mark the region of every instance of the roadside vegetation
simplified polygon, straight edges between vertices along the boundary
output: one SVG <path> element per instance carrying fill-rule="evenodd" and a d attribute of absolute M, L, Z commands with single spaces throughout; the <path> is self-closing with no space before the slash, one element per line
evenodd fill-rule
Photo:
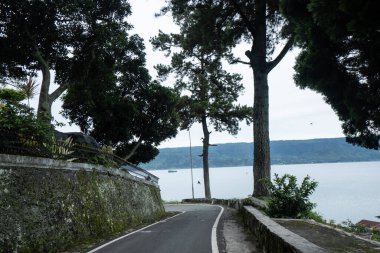
<path fill-rule="evenodd" d="M 50 125 L 45 122 L 38 119 L 33 110 L 29 107 L 21 103 L 26 97 L 23 92 L 12 89 L 0 89 L 0 143 L 13 142 L 17 142 L 25 146 L 33 145 L 33 142 L 37 142 L 50 143 L 53 133 Z"/>
<path fill-rule="evenodd" d="M 309 198 L 316 188 L 318 184 L 316 181 L 311 180 L 309 176 L 305 177 L 300 185 L 297 185 L 297 178 L 292 175 L 286 174 L 280 177 L 276 173 L 273 182 L 269 181 L 264 182 L 267 186 L 270 193 L 270 196 L 267 202 L 267 207 L 266 212 L 270 217 L 279 218 L 310 218 L 310 214 L 314 208 L 315 208 L 316 204 L 310 202 Z"/>
<path fill-rule="evenodd" d="M 321 215 L 314 211 L 316 204 L 311 202 L 309 198 L 319 184 L 308 176 L 304 178 L 301 184 L 297 184 L 297 180 L 295 176 L 287 174 L 279 177 L 276 173 L 273 182 L 267 181 L 265 183 L 270 191 L 270 197 L 265 198 L 266 207 L 263 211 L 269 216 L 273 218 L 302 219 L 311 219 L 319 223 L 327 225 L 359 236 L 365 238 L 373 240 L 380 241 L 380 230 L 353 223 L 349 220 L 337 224 L 334 220 L 327 220 Z"/>
<path fill-rule="evenodd" d="M 89 147 L 74 143 L 71 136 L 63 140 L 57 139 L 55 135 L 53 126 L 37 117 L 33 109 L 23 103 L 27 96 L 23 90 L 17 90 L 9 88 L 0 88 L 0 152 L 7 154 L 25 155 L 30 156 L 44 157 L 61 160 L 80 162 L 86 162 L 96 164 L 104 165 L 110 168 L 117 167 L 117 162 L 112 155 L 102 151 L 93 149 Z"/>

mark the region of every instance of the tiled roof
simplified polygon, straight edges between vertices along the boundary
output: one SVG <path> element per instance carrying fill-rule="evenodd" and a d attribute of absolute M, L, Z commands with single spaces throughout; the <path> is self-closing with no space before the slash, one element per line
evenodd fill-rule
<path fill-rule="evenodd" d="M 357 225 L 362 225 L 368 227 L 380 229 L 380 222 L 373 221 L 367 220 L 362 220 L 358 222 Z"/>

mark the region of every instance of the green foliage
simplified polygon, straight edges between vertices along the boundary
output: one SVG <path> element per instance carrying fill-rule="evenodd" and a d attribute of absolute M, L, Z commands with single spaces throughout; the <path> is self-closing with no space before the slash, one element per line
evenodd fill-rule
<path fill-rule="evenodd" d="M 380 231 L 378 230 L 372 230 L 372 234 L 371 239 L 376 241 L 380 242 Z"/>
<path fill-rule="evenodd" d="M 275 174 L 274 182 L 266 181 L 266 184 L 269 189 L 270 195 L 270 199 L 268 202 L 267 212 L 271 217 L 282 218 L 306 218 L 310 213 L 315 206 L 315 204 L 309 201 L 309 197 L 317 187 L 318 183 L 310 179 L 310 177 L 308 176 L 304 178 L 300 186 L 297 185 L 297 178 L 292 175 L 286 174 L 281 177 Z"/>
<path fill-rule="evenodd" d="M 0 80 L 14 85 L 25 81 L 26 76 L 35 76 L 37 72 L 42 72 L 42 78 L 38 110 L 39 117 L 50 123 L 51 117 L 51 105 L 63 92 L 67 91 L 64 101 L 64 113 L 74 123 L 78 124 L 82 129 L 98 138 L 101 143 L 116 146 L 140 140 L 148 145 L 158 145 L 162 140 L 175 136 L 178 125 L 173 109 L 177 96 L 168 89 L 162 88 L 152 82 L 145 64 L 145 57 L 143 39 L 136 35 L 130 35 L 129 30 L 133 27 L 126 21 L 131 12 L 128 0 L 81 0 L 75 1 L 55 0 L 51 1 L 5 0 L 0 2 Z M 36 92 L 35 83 L 30 79 L 21 87 L 30 99 Z M 51 81 L 50 70 L 55 72 L 54 82 L 59 85 L 57 89 L 49 93 Z M 158 98 L 150 104 L 149 97 Z"/>
<path fill-rule="evenodd" d="M 0 108 L 0 142 L 10 145 L 14 142 L 17 143 L 23 143 L 24 146 L 33 146 L 37 142 L 46 143 L 50 143 L 52 136 L 52 131 L 51 126 L 39 120 L 30 108 L 18 102 L 26 98 L 23 94 L 17 91 L 13 91 L 8 89 L 1 89 L 0 92 L 4 104 Z"/>
<path fill-rule="evenodd" d="M 326 219 L 324 219 L 322 215 L 316 212 L 312 211 L 310 211 L 305 218 L 311 219 L 317 222 L 326 224 L 327 223 Z M 333 220 L 332 221 L 333 223 Z"/>
<path fill-rule="evenodd" d="M 361 225 L 357 225 L 353 223 L 352 222 L 351 220 L 347 220 L 341 223 L 343 224 L 339 227 L 342 228 L 346 231 L 352 233 L 365 233 L 369 231 L 370 229 L 368 227 Z"/>
<path fill-rule="evenodd" d="M 52 158 L 57 159 L 64 159 L 71 162 L 75 160 L 75 158 L 66 158 L 69 156 L 73 154 L 74 152 L 73 148 L 75 145 L 71 136 L 66 139 L 61 141 L 62 140 L 57 141 L 54 136 L 51 143 L 44 143 L 44 146 L 51 152 L 52 156 Z"/>
<path fill-rule="evenodd" d="M 0 89 L 0 102 L 2 101 L 5 103 L 16 103 L 20 102 L 26 98 L 25 94 L 23 92 L 14 90 L 15 89 L 9 89 L 3 88 L 5 89 Z"/>
<path fill-rule="evenodd" d="M 252 107 L 236 105 L 239 95 L 243 93 L 244 88 L 241 82 L 242 78 L 239 74 L 229 73 L 223 69 L 221 59 L 232 57 L 230 49 L 216 39 L 227 40 L 227 38 L 223 39 L 227 35 L 219 34 L 223 38 L 217 38 L 214 30 L 207 29 L 207 27 L 214 26 L 216 21 L 209 18 L 210 12 L 215 12 L 216 9 L 206 5 L 199 8 L 182 9 L 180 15 L 174 16 L 174 20 L 181 19 L 180 26 L 181 32 L 177 34 L 166 34 L 160 31 L 159 35 L 151 39 L 154 49 L 163 51 L 167 56 L 171 56 L 171 63 L 169 66 L 160 64 L 156 66 L 159 77 L 164 81 L 170 74 L 174 74 L 176 79 L 175 88 L 180 94 L 191 94 L 182 96 L 179 107 L 182 122 L 181 129 L 189 129 L 194 122 L 198 122 L 204 124 L 204 118 L 210 121 L 215 130 L 220 132 L 225 131 L 235 135 L 239 129 L 239 121 L 246 120 L 248 124 L 252 122 Z M 173 49 L 178 49 L 173 53 Z"/>
<path fill-rule="evenodd" d="M 331 105 L 341 121 L 344 133 L 348 142 L 377 150 L 380 144 L 380 119 L 379 114 L 380 102 L 378 98 L 380 93 L 380 36 L 379 32 L 380 26 L 380 17 L 377 12 L 378 2 L 369 0 L 360 1 L 350 0 L 339 0 L 335 1 L 321 0 L 309 0 L 305 1 L 291 0 L 281 1 L 283 13 L 287 17 L 289 25 L 289 32 L 294 34 L 297 45 L 301 48 L 301 52 L 297 59 L 295 67 L 296 72 L 295 79 L 296 84 L 302 88 L 309 88 L 323 95 L 327 103 Z"/>
<path fill-rule="evenodd" d="M 29 77 L 29 79 L 25 82 L 19 83 L 17 86 L 18 90 L 23 93 L 28 100 L 28 106 L 31 99 L 36 95 L 38 94 L 38 85 L 36 81 L 36 80 L 31 77 Z"/>
<path fill-rule="evenodd" d="M 81 89 L 70 89 L 66 96 L 63 106 L 65 115 L 73 122 L 79 125 L 83 131 L 97 139 L 97 141 L 104 145 L 111 145 L 115 150 L 116 154 L 124 158 L 128 156 L 128 160 L 134 163 L 147 162 L 151 160 L 158 154 L 158 150 L 154 147 L 160 144 L 163 140 L 174 137 L 177 133 L 177 129 L 179 125 L 178 114 L 176 110 L 178 102 L 178 96 L 172 89 L 165 87 L 154 81 L 150 82 L 150 77 L 143 66 L 135 70 L 142 71 L 142 73 L 136 72 L 136 78 L 140 78 L 139 82 L 135 82 L 131 80 L 120 83 L 111 81 L 110 83 L 93 81 L 97 84 L 97 89 L 91 89 L 91 81 Z M 125 77 L 131 78 L 132 72 L 125 73 Z M 87 97 L 87 101 L 83 101 L 82 97 Z M 102 101 L 102 103 L 97 103 L 97 101 Z M 145 62 L 137 63 L 134 64 L 141 64 Z"/>
<path fill-rule="evenodd" d="M 365 226 L 352 223 L 350 220 L 348 220 L 343 222 L 342 223 L 342 224 L 335 225 L 339 228 L 350 233 L 353 233 L 359 235 L 359 236 L 364 234 L 365 235 L 371 235 L 370 240 L 380 241 L 380 231 L 377 229 L 373 229 Z"/>
<path fill-rule="evenodd" d="M 138 56 L 117 51 L 124 47 L 128 50 L 139 47 L 139 36 L 128 36 L 128 31 L 132 27 L 127 23 L 126 18 L 131 12 L 129 3 L 125 0 L 81 0 L 75 1 L 55 0 L 49 1 L 5 0 L 0 2 L 0 80 L 5 80 L 14 85 L 24 80 L 26 76 L 35 76 L 36 72 L 42 72 L 42 79 L 38 113 L 50 121 L 51 115 L 51 104 L 69 87 L 76 86 L 88 77 L 95 63 L 101 71 L 96 76 L 100 82 L 114 77 L 114 57 L 119 54 L 129 61 L 129 66 L 123 69 L 117 69 L 122 73 L 129 72 L 130 69 L 139 68 L 140 64 L 132 64 L 140 60 Z M 50 69 L 55 71 L 55 83 L 60 86 L 49 94 L 49 90 L 51 82 Z M 109 49 L 116 43 L 123 44 L 116 51 Z"/>

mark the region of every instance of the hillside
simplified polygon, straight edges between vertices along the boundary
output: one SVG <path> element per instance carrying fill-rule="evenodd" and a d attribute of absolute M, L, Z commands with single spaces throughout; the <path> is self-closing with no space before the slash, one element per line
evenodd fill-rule
<path fill-rule="evenodd" d="M 314 163 L 349 162 L 358 161 L 380 161 L 380 151 L 376 150 L 369 150 L 346 143 L 344 138 L 331 138 L 327 139 L 298 140 L 276 141 L 271 141 L 271 156 L 272 164 L 291 164 Z M 210 153 L 209 157 L 210 167 L 223 167 L 246 166 L 252 165 L 253 153 L 253 147 L 252 143 L 226 143 L 210 147 Z M 166 148 L 160 149 L 160 154 L 151 163 L 140 165 L 146 169 L 173 169 L 190 168 L 189 146 L 180 148 Z M 197 146 L 192 148 L 193 158 L 193 167 L 198 168 L 202 167 L 202 158 L 199 156 L 202 152 L 202 147 Z"/>

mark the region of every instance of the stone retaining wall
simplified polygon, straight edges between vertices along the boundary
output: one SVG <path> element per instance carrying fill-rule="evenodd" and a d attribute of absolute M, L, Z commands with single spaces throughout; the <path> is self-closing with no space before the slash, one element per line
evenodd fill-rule
<path fill-rule="evenodd" d="M 85 164 L 73 163 L 48 159 L 6 155 L 0 155 L 0 252 L 61 252 L 74 245 L 85 243 L 90 243 L 99 238 L 105 238 L 147 221 L 157 219 L 165 215 L 158 186 L 152 183 L 132 176 L 125 172 L 113 171 L 107 171 L 104 167 Z"/>
<path fill-rule="evenodd" d="M 308 241 L 302 237 L 294 233 L 275 222 L 267 216 L 263 214 L 258 210 L 251 206 L 244 206 L 243 211 L 244 222 L 248 226 L 249 230 L 253 233 L 257 241 L 259 248 L 265 253 L 321 253 L 326 252 L 324 249 Z"/>

